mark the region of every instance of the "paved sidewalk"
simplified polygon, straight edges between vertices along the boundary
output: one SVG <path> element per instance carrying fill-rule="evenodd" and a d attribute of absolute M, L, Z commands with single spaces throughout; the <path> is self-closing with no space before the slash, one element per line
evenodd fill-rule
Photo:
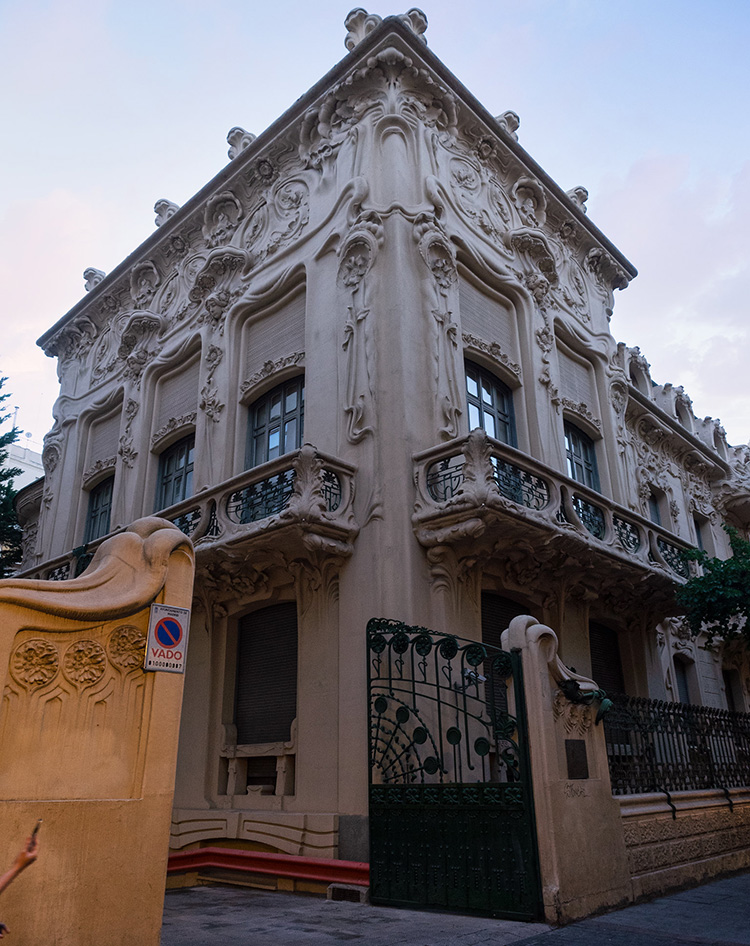
<path fill-rule="evenodd" d="M 354 946 L 502 946 L 513 943 L 532 946 L 750 946 L 750 872 L 555 930 L 544 924 L 530 924 L 457 915 L 406 910 L 327 901 L 321 898 L 230 887 L 201 887 L 167 892 L 161 946 L 315 946 L 350 943 Z"/>

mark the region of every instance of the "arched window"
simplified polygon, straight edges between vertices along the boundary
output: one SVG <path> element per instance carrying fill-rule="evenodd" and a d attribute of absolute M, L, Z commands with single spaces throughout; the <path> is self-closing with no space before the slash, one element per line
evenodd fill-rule
<path fill-rule="evenodd" d="M 484 369 L 468 361 L 465 366 L 466 378 L 469 430 L 480 428 L 484 429 L 489 437 L 516 447 L 516 440 L 512 391 L 501 381 Z"/>
<path fill-rule="evenodd" d="M 246 465 L 251 468 L 295 450 L 302 446 L 304 415 L 304 377 L 300 376 L 281 384 L 263 396 L 250 407 Z"/>
<path fill-rule="evenodd" d="M 84 545 L 106 535 L 110 530 L 110 521 L 114 481 L 114 475 L 103 480 L 89 491 L 89 499 L 84 537 Z"/>
<path fill-rule="evenodd" d="M 597 491 L 600 489 L 594 442 L 582 431 L 574 425 L 566 421 L 564 426 L 567 468 L 568 474 L 572 479 Z"/>
<path fill-rule="evenodd" d="M 191 496 L 193 491 L 193 476 L 195 445 L 195 434 L 190 434 L 166 449 L 159 457 L 159 466 L 156 501 L 156 510 L 164 509 Z"/>

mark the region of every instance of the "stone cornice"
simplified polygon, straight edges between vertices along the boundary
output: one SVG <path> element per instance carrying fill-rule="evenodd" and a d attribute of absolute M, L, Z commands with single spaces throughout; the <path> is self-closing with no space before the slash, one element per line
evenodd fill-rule
<path fill-rule="evenodd" d="M 652 415 L 655 419 L 655 426 L 666 428 L 666 435 L 673 444 L 679 444 L 679 452 L 687 455 L 693 451 L 698 452 L 715 471 L 714 479 L 723 476 L 729 476 L 731 472 L 730 464 L 721 458 L 701 440 L 682 426 L 679 421 L 673 418 L 631 384 L 627 383 L 628 405 L 625 412 L 639 418 L 645 415 Z M 632 405 L 637 405 L 637 410 L 633 412 Z"/>

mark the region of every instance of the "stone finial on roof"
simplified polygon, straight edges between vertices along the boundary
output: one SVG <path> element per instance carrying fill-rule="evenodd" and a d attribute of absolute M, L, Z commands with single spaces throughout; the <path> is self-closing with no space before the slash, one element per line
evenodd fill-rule
<path fill-rule="evenodd" d="M 230 146 L 228 150 L 228 157 L 232 160 L 248 147 L 257 137 L 240 126 L 235 126 L 227 133 L 227 141 Z"/>
<path fill-rule="evenodd" d="M 351 52 L 366 36 L 382 23 L 383 18 L 376 14 L 368 14 L 364 8 L 354 8 L 347 16 L 345 20 L 345 26 L 348 32 L 345 38 L 345 47 Z M 418 8 L 413 8 L 398 17 L 423 41 L 427 43 L 424 34 L 428 24 L 427 18 L 423 11 Z"/>
<path fill-rule="evenodd" d="M 589 194 L 586 188 L 579 185 L 566 192 L 567 196 L 576 204 L 583 213 L 587 213 L 586 202 L 589 196 Z"/>
<path fill-rule="evenodd" d="M 154 206 L 154 211 L 156 215 L 155 224 L 158 227 L 164 223 L 180 209 L 180 205 L 166 199 L 158 199 Z"/>
<path fill-rule="evenodd" d="M 85 281 L 85 291 L 88 292 L 94 288 L 105 278 L 106 274 L 104 271 L 91 267 L 84 270 L 83 277 Z"/>
<path fill-rule="evenodd" d="M 496 120 L 500 125 L 510 136 L 516 140 L 518 140 L 517 130 L 520 126 L 520 119 L 517 113 L 511 110 L 508 110 L 500 115 L 496 116 Z"/>

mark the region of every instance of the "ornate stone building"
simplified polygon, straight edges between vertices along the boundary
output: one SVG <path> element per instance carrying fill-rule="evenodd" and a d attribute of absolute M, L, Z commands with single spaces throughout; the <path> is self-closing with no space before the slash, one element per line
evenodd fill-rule
<path fill-rule="evenodd" d="M 61 390 L 44 450 L 45 479 L 20 497 L 27 528 L 24 575 L 66 579 L 81 570 L 103 536 L 154 513 L 178 523 L 195 543 L 197 569 L 172 839 L 174 848 L 226 839 L 293 854 L 365 859 L 368 788 L 365 623 L 381 615 L 493 643 L 516 614 L 529 613 L 558 631 L 562 659 L 611 691 L 748 710 L 750 671 L 741 657 L 696 648 L 675 615 L 674 586 L 688 574 L 680 550 L 698 545 L 721 556 L 728 550 L 723 521 L 747 531 L 750 520 L 750 450 L 729 445 L 716 421 L 696 418 L 684 389 L 652 382 L 646 358 L 610 334 L 615 290 L 624 290 L 637 271 L 587 216 L 585 188 L 560 189 L 519 145 L 517 114 L 490 115 L 427 48 L 421 11 L 383 20 L 356 9 L 347 19 L 347 56 L 261 135 L 231 129 L 228 165 L 183 207 L 159 200 L 155 232 L 109 275 L 87 269 L 87 295 L 38 342 L 58 362 Z"/>

